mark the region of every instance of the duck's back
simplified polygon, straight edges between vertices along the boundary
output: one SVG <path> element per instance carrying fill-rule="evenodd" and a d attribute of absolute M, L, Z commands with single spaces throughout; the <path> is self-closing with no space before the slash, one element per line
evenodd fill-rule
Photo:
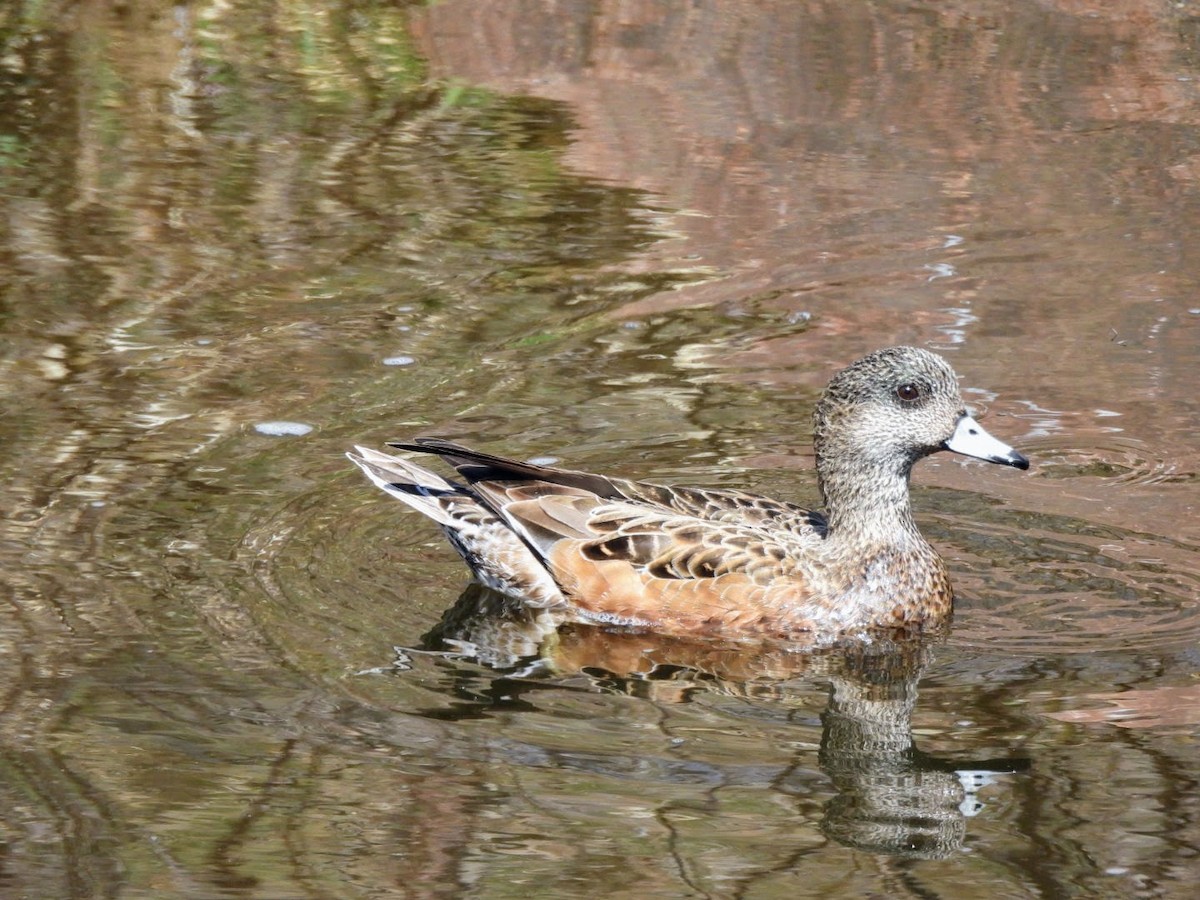
<path fill-rule="evenodd" d="M 514 530 L 549 570 L 571 608 L 591 620 L 683 633 L 794 632 L 821 626 L 813 617 L 835 605 L 836 585 L 822 582 L 837 575 L 823 558 L 825 527 L 824 517 L 800 506 L 740 491 L 699 488 L 679 488 L 615 479 L 580 484 L 568 474 L 555 471 L 547 477 L 490 478 L 473 482 L 470 489 Z"/>

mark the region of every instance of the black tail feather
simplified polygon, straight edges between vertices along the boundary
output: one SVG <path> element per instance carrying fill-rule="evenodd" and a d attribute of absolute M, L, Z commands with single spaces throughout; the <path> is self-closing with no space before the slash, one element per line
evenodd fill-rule
<path fill-rule="evenodd" d="M 625 496 L 612 481 L 602 476 L 583 472 L 536 465 L 471 449 L 448 440 L 434 437 L 420 437 L 411 442 L 388 442 L 388 446 L 397 449 L 434 454 L 445 460 L 470 484 L 481 482 L 543 481 L 582 489 L 606 498 L 618 499 Z"/>

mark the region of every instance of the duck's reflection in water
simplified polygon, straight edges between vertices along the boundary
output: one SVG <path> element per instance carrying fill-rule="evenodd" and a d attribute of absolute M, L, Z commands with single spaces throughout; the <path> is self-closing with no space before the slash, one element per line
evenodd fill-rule
<path fill-rule="evenodd" d="M 982 809 L 975 792 L 998 775 L 1026 771 L 1030 761 L 1019 757 L 978 760 L 938 758 L 916 748 L 911 730 L 919 679 L 932 659 L 931 639 L 888 637 L 813 648 L 789 644 L 736 643 L 690 640 L 559 620 L 473 584 L 422 641 L 424 650 L 448 652 L 505 672 L 505 679 L 586 675 L 599 685 L 661 702 L 684 702 L 697 691 L 719 691 L 763 700 L 784 696 L 797 678 L 828 680 L 829 702 L 821 717 L 820 769 L 831 779 L 837 793 L 826 805 L 821 826 L 827 836 L 849 847 L 909 858 L 942 858 L 956 853 L 965 841 L 966 819 Z M 794 774 L 796 794 L 809 794 L 811 759 L 803 755 L 772 784 L 786 793 Z"/>
<path fill-rule="evenodd" d="M 975 793 L 997 775 L 1026 771 L 1029 759 L 1018 757 L 976 760 L 940 758 L 923 752 L 914 745 L 912 726 L 918 680 L 928 656 L 923 662 L 909 667 L 886 664 L 880 669 L 876 658 L 863 667 L 847 657 L 847 667 L 839 674 L 830 674 L 830 699 L 822 718 L 822 736 L 819 757 L 820 768 L 831 778 L 837 792 L 826 807 L 822 827 L 826 834 L 843 844 L 865 850 L 917 858 L 940 858 L 959 850 L 966 835 L 966 819 L 982 809 Z"/>

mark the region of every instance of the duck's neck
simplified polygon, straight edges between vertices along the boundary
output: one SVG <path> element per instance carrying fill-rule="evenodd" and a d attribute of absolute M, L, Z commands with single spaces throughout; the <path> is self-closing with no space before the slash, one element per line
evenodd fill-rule
<path fill-rule="evenodd" d="M 880 466 L 863 469 L 860 464 L 852 467 L 841 464 L 834 458 L 818 455 L 818 478 L 827 516 L 827 539 L 851 549 L 873 550 L 927 546 L 913 519 L 909 498 L 909 479 L 911 464 L 898 470 L 894 467 Z"/>

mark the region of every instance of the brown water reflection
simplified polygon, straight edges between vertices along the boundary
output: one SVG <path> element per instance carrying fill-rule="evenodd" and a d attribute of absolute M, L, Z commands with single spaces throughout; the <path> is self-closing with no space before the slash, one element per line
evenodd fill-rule
<path fill-rule="evenodd" d="M 487 695 L 441 715 L 454 721 L 490 713 L 500 699 L 510 706 L 538 678 L 587 681 L 600 690 L 625 692 L 662 704 L 689 703 L 698 691 L 717 691 L 777 704 L 789 703 L 788 682 L 814 677 L 830 683 L 829 703 L 821 715 L 820 765 L 838 793 L 828 802 L 820 830 L 843 845 L 903 858 L 934 859 L 949 857 L 962 848 L 967 818 L 980 810 L 975 791 L 1004 774 L 1026 771 L 1028 759 L 953 761 L 924 754 L 913 745 L 912 720 L 919 680 L 931 660 L 931 639 L 852 641 L 831 650 L 785 644 L 748 645 L 684 639 L 557 621 L 551 613 L 529 611 L 494 592 L 473 584 L 425 639 L 425 648 L 509 670 L 510 676 L 496 681 Z M 798 773 L 806 773 L 807 749 L 786 769 L 762 778 L 764 784 L 786 796 Z M 685 738 L 673 738 L 671 744 L 683 759 Z M 411 666 L 411 658 L 401 650 L 399 668 Z"/>
<path fill-rule="evenodd" d="M 1196 374 L 1200 357 L 1198 226 L 1200 11 L 1194 3 L 1025 3 L 565 2 L 74 4 L 51 1 L 0 7 L 0 476 L 6 489 L 1 536 L 0 892 L 17 896 L 369 896 L 390 895 L 723 896 L 1191 896 L 1200 844 L 1196 754 L 1200 567 Z M 460 594 L 464 574 L 426 524 L 385 503 L 343 463 L 344 448 L 424 432 L 649 480 L 734 485 L 804 501 L 816 496 L 807 453 L 810 404 L 833 370 L 869 349 L 902 341 L 943 349 L 996 430 L 1035 458 L 1032 478 L 936 457 L 918 471 L 915 499 L 923 528 L 950 561 L 961 599 L 954 629 L 930 660 L 885 687 L 835 669 L 771 671 L 773 656 L 740 657 L 756 674 L 676 659 L 678 679 L 630 677 L 630 664 L 517 674 L 475 655 L 412 652 L 401 671 L 393 646 L 415 648 Z M 867 822 L 937 795 L 941 812 L 890 833 L 929 825 L 931 854 L 868 837 Z M 1028 758 L 1030 771 L 979 786 L 974 807 L 953 771 L 966 763 Z M 930 788 L 876 803 L 872 787 L 894 777 Z M 304 437 L 267 437 L 254 427 L 275 420 L 311 426 Z M 531 645 L 529 660 L 563 659 L 577 632 L 556 636 L 559 657 Z"/>

